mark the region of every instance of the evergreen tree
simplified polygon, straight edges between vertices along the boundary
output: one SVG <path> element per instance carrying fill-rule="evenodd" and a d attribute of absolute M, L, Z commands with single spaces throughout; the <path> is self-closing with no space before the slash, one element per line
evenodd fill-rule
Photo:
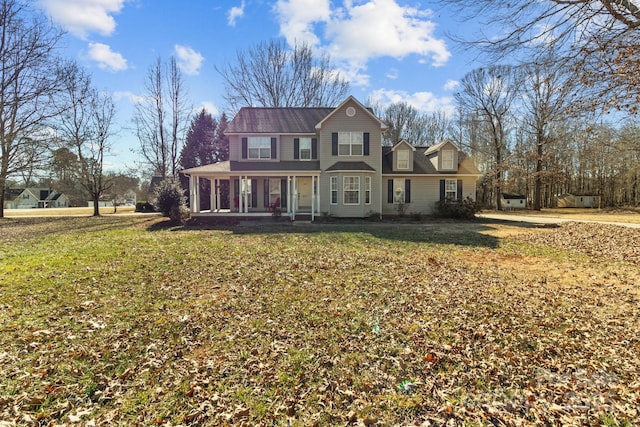
<path fill-rule="evenodd" d="M 203 108 L 193 119 L 187 133 L 185 144 L 181 150 L 179 163 L 183 169 L 201 166 L 215 162 L 214 155 L 214 143 L 218 126 L 218 122 Z"/>
<path fill-rule="evenodd" d="M 229 158 L 229 143 L 228 138 L 224 133 L 229 121 L 223 112 L 218 122 L 211 114 L 202 109 L 193 119 L 187 134 L 185 145 L 183 147 L 180 156 L 180 164 L 184 169 L 196 167 L 228 160 Z M 200 202 L 201 209 L 205 210 L 210 209 L 210 182 L 206 180 L 201 180 L 200 184 L 201 204 Z M 182 176 L 181 181 L 183 188 L 188 188 L 188 180 Z"/>

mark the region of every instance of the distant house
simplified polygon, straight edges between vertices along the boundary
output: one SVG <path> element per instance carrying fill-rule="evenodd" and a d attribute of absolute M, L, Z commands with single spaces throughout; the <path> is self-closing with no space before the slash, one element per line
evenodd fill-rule
<path fill-rule="evenodd" d="M 294 218 L 297 213 L 313 218 L 324 213 L 336 217 L 367 217 L 373 214 L 396 215 L 403 209 L 408 213 L 431 214 L 439 200 L 462 200 L 468 197 L 475 200 L 476 182 L 481 175 L 471 160 L 452 141 L 443 141 L 430 147 L 415 147 L 408 141 L 401 140 L 391 147 L 382 147 L 382 135 L 388 126 L 352 96 L 336 107 L 322 108 L 289 107 L 285 108 L 244 107 L 240 109 L 225 131 L 229 138 L 230 157 L 228 161 L 191 168 L 182 171 L 190 180 L 191 212 L 200 214 L 200 179 L 211 181 L 210 204 L 212 208 L 208 213 L 223 212 L 223 206 L 230 206 L 230 214 L 240 214 L 281 211 Z M 225 196 L 219 189 L 229 185 L 229 195 Z"/>
<path fill-rule="evenodd" d="M 596 195 L 575 195 L 566 193 L 568 194 L 563 194 L 556 197 L 557 201 L 557 206 L 560 208 L 596 208 L 600 207 L 601 201 L 600 196 Z"/>
<path fill-rule="evenodd" d="M 5 209 L 18 209 L 41 208 L 55 208 L 68 207 L 70 203 L 64 194 L 51 189 L 41 188 L 14 188 L 6 190 L 5 197 Z"/>
<path fill-rule="evenodd" d="M 502 205 L 505 210 L 522 209 L 526 208 L 526 195 L 507 193 L 502 193 Z"/>

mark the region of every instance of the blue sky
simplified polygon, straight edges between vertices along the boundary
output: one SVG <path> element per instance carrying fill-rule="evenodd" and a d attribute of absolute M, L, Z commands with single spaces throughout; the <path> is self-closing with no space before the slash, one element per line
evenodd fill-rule
<path fill-rule="evenodd" d="M 183 73 L 194 109 L 206 108 L 215 115 L 225 111 L 222 82 L 214 68 L 234 60 L 237 50 L 250 48 L 259 42 L 282 37 L 292 45 L 296 40 L 308 42 L 318 51 L 328 51 L 336 67 L 351 81 L 352 94 L 362 102 L 371 98 L 383 106 L 391 102 L 406 101 L 422 111 L 431 112 L 439 110 L 452 111 L 457 81 L 478 65 L 471 54 L 463 52 L 446 37 L 447 33 L 458 34 L 470 24 L 458 22 L 437 3 L 414 0 L 161 0 L 37 0 L 40 6 L 57 23 L 68 31 L 64 41 L 63 55 L 75 59 L 91 72 L 96 88 L 112 93 L 117 103 L 119 130 L 112 155 L 108 158 L 109 168 L 135 167 L 137 141 L 130 128 L 134 100 L 144 93 L 145 74 L 157 58 L 176 57 Z"/>

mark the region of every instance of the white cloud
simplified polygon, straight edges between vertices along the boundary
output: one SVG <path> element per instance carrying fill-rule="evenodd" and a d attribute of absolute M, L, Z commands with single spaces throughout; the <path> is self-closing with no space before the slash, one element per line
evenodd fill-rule
<path fill-rule="evenodd" d="M 61 25 L 71 33 L 81 38 L 86 38 L 89 33 L 95 32 L 107 36 L 112 34 L 116 26 L 116 22 L 112 15 L 121 11 L 126 0 L 39 0 L 40 5 L 50 14 L 53 20 Z"/>
<path fill-rule="evenodd" d="M 126 99 L 132 104 L 136 104 L 140 103 L 144 101 L 144 97 L 141 96 L 129 91 L 116 91 L 112 94 L 115 101 L 119 101 L 125 99 Z"/>
<path fill-rule="evenodd" d="M 228 25 L 234 27 L 237 19 L 241 18 L 244 14 L 245 3 L 244 0 L 243 0 L 240 6 L 236 6 L 231 8 L 228 13 Z"/>
<path fill-rule="evenodd" d="M 190 47 L 176 44 L 174 48 L 177 59 L 178 66 L 185 74 L 190 75 L 198 75 L 201 66 L 204 58 L 201 54 Z"/>
<path fill-rule="evenodd" d="M 388 79 L 395 80 L 399 78 L 399 70 L 395 68 L 391 68 L 387 73 L 386 76 Z"/>
<path fill-rule="evenodd" d="M 195 112 L 198 112 L 204 108 L 208 113 L 215 117 L 219 115 L 220 113 L 219 109 L 217 108 L 213 102 L 208 101 L 205 101 L 201 102 L 200 107 L 195 110 Z"/>
<path fill-rule="evenodd" d="M 127 62 L 121 54 L 111 50 L 110 46 L 102 43 L 89 43 L 89 50 L 88 54 L 90 59 L 97 62 L 99 67 L 102 69 L 107 69 L 111 71 L 122 71 L 128 68 Z"/>
<path fill-rule="evenodd" d="M 444 86 L 444 90 L 451 91 L 458 87 L 460 84 L 460 82 L 455 80 L 447 80 L 447 81 Z"/>
<path fill-rule="evenodd" d="M 432 113 L 440 111 L 444 111 L 449 117 L 455 113 L 454 97 L 438 97 L 430 92 L 416 92 L 411 94 L 405 91 L 400 91 L 383 89 L 379 89 L 371 93 L 370 98 L 374 104 L 386 106 L 393 103 L 405 102 L 422 112 L 428 113 Z"/>
<path fill-rule="evenodd" d="M 278 0 L 274 7 L 280 26 L 280 32 L 291 46 L 303 42 L 314 46 L 318 45 L 320 40 L 314 32 L 314 25 L 317 23 L 325 23 L 329 21 L 331 17 L 330 0 Z"/>
<path fill-rule="evenodd" d="M 442 66 L 447 62 L 451 55 L 444 41 L 435 36 L 435 24 L 431 19 L 432 11 L 408 6 L 401 6 L 397 0 L 374 0 L 362 1 L 344 0 L 342 7 L 331 8 L 330 0 L 278 0 L 274 8 L 280 25 L 280 31 L 290 45 L 297 41 L 304 41 L 323 48 L 330 53 L 333 59 L 341 63 L 345 74 L 353 77 L 351 84 L 368 83 L 367 64 L 372 59 L 383 57 L 392 57 L 399 60 L 411 55 L 419 56 L 418 62 L 430 62 L 432 66 Z"/>

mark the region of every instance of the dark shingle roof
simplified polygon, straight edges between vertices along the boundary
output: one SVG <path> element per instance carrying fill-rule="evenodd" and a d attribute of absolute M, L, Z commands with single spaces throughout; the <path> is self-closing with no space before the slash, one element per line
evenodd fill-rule
<path fill-rule="evenodd" d="M 453 175 L 461 173 L 468 173 L 475 174 L 479 173 L 475 167 L 469 169 L 470 165 L 466 161 L 467 157 L 464 152 L 459 151 L 458 167 L 457 171 L 438 171 L 430 160 L 438 154 L 430 147 L 415 147 L 413 167 L 413 171 L 393 171 L 392 160 L 391 147 L 383 147 L 382 166 L 382 174 L 404 174 L 430 174 Z M 463 162 L 465 163 L 466 167 L 463 167 Z"/>
<path fill-rule="evenodd" d="M 240 110 L 229 124 L 225 132 L 226 134 L 241 133 L 270 133 L 309 134 L 317 132 L 314 127 L 335 109 L 324 107 L 299 108 L 295 107 L 283 108 L 251 107 L 243 107 Z"/>
<path fill-rule="evenodd" d="M 320 161 L 280 161 L 276 162 L 262 161 L 248 162 L 230 161 L 230 172 L 239 171 L 299 171 L 320 171 Z"/>
<path fill-rule="evenodd" d="M 366 163 L 361 161 L 355 161 L 351 162 L 344 161 L 340 162 L 337 162 L 325 170 L 328 172 L 333 171 L 374 171 L 376 170 Z"/>

